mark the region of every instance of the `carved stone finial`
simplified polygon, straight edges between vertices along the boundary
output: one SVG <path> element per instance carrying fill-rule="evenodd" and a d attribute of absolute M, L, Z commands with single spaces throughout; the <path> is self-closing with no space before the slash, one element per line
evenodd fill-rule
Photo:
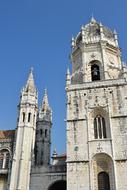
<path fill-rule="evenodd" d="M 92 13 L 91 21 L 89 22 L 94 23 L 96 23 L 96 21 L 94 17 L 93 18 L 93 14 Z"/>

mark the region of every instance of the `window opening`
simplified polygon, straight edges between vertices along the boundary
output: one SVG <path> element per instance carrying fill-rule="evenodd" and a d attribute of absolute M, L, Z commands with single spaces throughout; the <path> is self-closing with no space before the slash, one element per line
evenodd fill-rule
<path fill-rule="evenodd" d="M 41 130 L 40 128 L 40 136 L 42 136 L 43 132 L 42 128 Z"/>
<path fill-rule="evenodd" d="M 45 129 L 45 137 L 47 137 L 47 129 Z"/>
<path fill-rule="evenodd" d="M 35 113 L 33 119 L 33 125 L 35 122 Z"/>
<path fill-rule="evenodd" d="M 8 150 L 3 150 L 1 151 L 0 152 L 0 169 L 8 169 L 9 165 L 9 154 Z"/>
<path fill-rule="evenodd" d="M 100 115 L 96 116 L 96 118 L 94 120 L 94 135 L 95 139 L 100 139 L 107 138 L 106 132 L 106 128 L 105 119 Z"/>
<path fill-rule="evenodd" d="M 23 122 L 25 122 L 25 112 L 23 112 Z"/>
<path fill-rule="evenodd" d="M 98 65 L 95 64 L 91 66 L 91 73 L 92 81 L 99 80 L 100 80 L 100 70 Z"/>
<path fill-rule="evenodd" d="M 31 113 L 28 113 L 28 122 L 30 122 L 31 118 Z"/>

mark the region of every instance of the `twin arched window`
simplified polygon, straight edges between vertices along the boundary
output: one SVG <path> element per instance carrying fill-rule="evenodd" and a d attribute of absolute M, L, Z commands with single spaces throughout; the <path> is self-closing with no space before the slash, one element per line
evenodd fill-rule
<path fill-rule="evenodd" d="M 9 161 L 10 155 L 9 151 L 5 149 L 4 149 L 0 151 L 0 169 L 8 169 L 9 165 Z"/>
<path fill-rule="evenodd" d="M 106 129 L 105 119 L 100 115 L 97 115 L 94 119 L 94 138 L 96 139 L 100 139 L 107 138 Z"/>

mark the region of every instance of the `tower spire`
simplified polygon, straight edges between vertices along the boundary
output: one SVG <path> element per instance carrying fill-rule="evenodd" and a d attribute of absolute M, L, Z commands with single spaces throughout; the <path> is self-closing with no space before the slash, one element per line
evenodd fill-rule
<path fill-rule="evenodd" d="M 69 67 L 67 68 L 66 81 L 66 85 L 67 87 L 70 83 L 71 78 L 70 73 Z"/>
<path fill-rule="evenodd" d="M 51 139 L 51 135 L 52 117 L 52 111 L 49 105 L 47 90 L 46 88 L 44 94 L 44 95 L 41 106 L 38 113 L 37 124 L 37 130 L 40 131 L 41 131 L 41 138 L 39 133 L 36 133 L 36 146 L 38 151 L 37 151 L 36 155 L 36 159 L 35 161 L 37 165 L 49 165 L 50 161 L 50 151 Z"/>
<path fill-rule="evenodd" d="M 33 68 L 31 67 L 28 78 L 25 89 L 26 92 L 35 92 L 36 90 L 35 84 L 34 81 L 33 72 Z"/>
<path fill-rule="evenodd" d="M 40 119 L 51 121 L 52 119 L 52 110 L 49 105 L 49 103 L 47 89 L 45 89 L 44 94 L 44 95 L 39 111 L 39 115 L 38 115 Z"/>
<path fill-rule="evenodd" d="M 93 12 L 92 14 L 91 21 L 89 22 L 94 23 L 96 23 L 96 21 L 93 15 Z"/>
<path fill-rule="evenodd" d="M 44 111 L 48 109 L 49 109 L 49 103 L 48 98 L 47 89 L 45 87 L 44 96 L 42 102 L 42 110 L 44 110 Z"/>

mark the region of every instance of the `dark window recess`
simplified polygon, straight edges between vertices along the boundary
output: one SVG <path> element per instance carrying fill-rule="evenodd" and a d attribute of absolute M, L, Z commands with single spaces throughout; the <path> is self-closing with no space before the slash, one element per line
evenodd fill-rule
<path fill-rule="evenodd" d="M 94 119 L 94 135 L 95 139 L 99 139 L 98 138 L 97 125 L 96 119 Z"/>
<path fill-rule="evenodd" d="M 100 80 L 100 69 L 98 65 L 95 64 L 91 66 L 91 73 L 92 81 L 99 80 Z"/>
<path fill-rule="evenodd" d="M 43 134 L 43 130 L 41 128 L 40 130 L 40 136 L 44 135 Z"/>
<path fill-rule="evenodd" d="M 31 118 L 31 113 L 28 113 L 28 122 L 30 122 Z"/>
<path fill-rule="evenodd" d="M 35 122 L 35 113 L 33 119 L 33 125 Z"/>
<path fill-rule="evenodd" d="M 23 111 L 23 122 L 25 122 L 25 113 Z"/>
<path fill-rule="evenodd" d="M 45 129 L 45 137 L 47 137 L 47 129 Z"/>

